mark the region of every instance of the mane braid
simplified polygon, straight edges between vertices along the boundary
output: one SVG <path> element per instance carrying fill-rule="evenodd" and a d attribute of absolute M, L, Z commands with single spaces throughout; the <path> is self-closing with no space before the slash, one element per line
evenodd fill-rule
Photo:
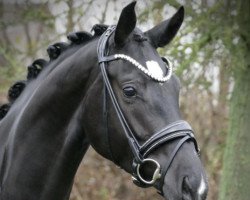
<path fill-rule="evenodd" d="M 64 52 L 70 48 L 75 46 L 78 45 L 83 44 L 91 40 L 96 37 L 101 35 L 105 32 L 108 27 L 107 25 L 97 24 L 96 23 L 90 31 L 94 31 L 94 35 L 85 31 L 72 32 L 67 35 L 67 39 L 69 40 L 69 43 L 65 42 L 58 42 L 48 46 L 47 51 L 50 60 L 48 61 L 47 61 L 43 59 L 39 59 L 35 60 L 32 64 L 27 67 L 27 74 L 26 76 L 27 80 L 21 80 L 16 82 L 9 88 L 8 93 L 8 102 L 2 105 L 0 105 L 0 120 L 4 118 L 8 112 L 11 107 L 11 106 L 18 98 L 24 90 L 27 84 L 38 77 L 41 71 L 45 68 L 52 62 L 56 59 Z"/>
<path fill-rule="evenodd" d="M 31 80 L 36 78 L 42 70 L 48 63 L 49 62 L 43 59 L 38 59 L 36 60 L 32 63 L 32 64 L 28 66 L 27 73 L 27 80 Z"/>
<path fill-rule="evenodd" d="M 76 32 L 70 33 L 67 35 L 68 41 L 69 39 L 72 43 L 73 44 L 81 44 L 92 39 L 93 36 L 89 33 L 84 31 L 79 31 L 81 32 Z"/>
<path fill-rule="evenodd" d="M 106 31 L 109 26 L 107 25 L 101 24 L 97 24 L 93 26 L 91 30 L 92 31 L 94 31 L 94 36 L 100 36 Z"/>
<path fill-rule="evenodd" d="M 50 60 L 54 60 L 58 57 L 59 57 L 60 54 L 67 49 L 69 49 L 67 48 L 71 45 L 70 44 L 63 42 L 60 42 L 56 43 L 52 45 L 51 45 L 47 48 L 47 52 L 49 56 Z"/>
<path fill-rule="evenodd" d="M 20 95 L 26 86 L 27 82 L 28 81 L 24 80 L 22 81 L 18 81 L 11 86 L 8 92 L 8 99 L 11 104 L 15 103 L 14 102 Z"/>
<path fill-rule="evenodd" d="M 4 118 L 5 114 L 6 115 L 10 108 L 10 104 L 9 103 L 5 103 L 7 104 L 2 104 L 4 105 L 0 106 L 0 120 Z"/>

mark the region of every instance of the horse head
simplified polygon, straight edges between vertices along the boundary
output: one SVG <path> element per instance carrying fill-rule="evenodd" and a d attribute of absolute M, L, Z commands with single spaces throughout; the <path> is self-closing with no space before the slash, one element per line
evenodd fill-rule
<path fill-rule="evenodd" d="M 71 43 L 56 43 L 47 49 L 50 60 L 37 59 L 28 68 L 27 80 L 18 82 L 11 87 L 8 94 L 9 103 L 0 107 L 0 199 L 68 199 L 75 174 L 81 160 L 90 144 L 100 154 L 122 168 L 133 176 L 133 182 L 140 187 L 155 187 L 164 198 L 170 200 L 205 200 L 208 189 L 205 172 L 200 160 L 198 146 L 192 129 L 188 122 L 183 120 L 180 113 L 179 102 L 180 81 L 173 72 L 171 61 L 158 55 L 157 48 L 166 46 L 174 37 L 182 24 L 184 16 L 183 6 L 169 19 L 145 32 L 136 27 L 136 15 L 134 9 L 136 2 L 132 2 L 123 9 L 116 26 L 97 25 L 93 27 L 95 35 L 85 32 L 69 33 L 68 38 Z"/>
<path fill-rule="evenodd" d="M 207 187 L 206 175 L 200 160 L 196 141 L 191 126 L 181 118 L 179 103 L 180 82 L 176 75 L 172 74 L 171 62 L 166 58 L 161 58 L 157 52 L 157 48 L 166 46 L 174 37 L 182 24 L 184 16 L 184 7 L 180 8 L 171 18 L 144 32 L 136 27 L 136 15 L 134 9 L 136 2 L 132 2 L 122 10 L 117 26 L 110 27 L 99 39 L 98 52 L 99 69 L 102 73 L 97 75 L 84 100 L 84 120 L 89 122 L 83 126 L 91 144 L 97 152 L 115 163 L 133 176 L 134 183 L 142 187 L 154 186 L 166 199 L 181 199 L 185 200 L 194 199 L 206 199 Z"/>

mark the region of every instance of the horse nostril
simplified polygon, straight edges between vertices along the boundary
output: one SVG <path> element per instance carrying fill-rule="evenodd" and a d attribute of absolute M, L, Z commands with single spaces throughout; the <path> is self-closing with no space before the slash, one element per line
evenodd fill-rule
<path fill-rule="evenodd" d="M 188 177 L 184 177 L 183 179 L 182 186 L 182 192 L 183 196 L 182 199 L 185 200 L 191 200 L 192 198 L 192 190 L 191 185 L 189 181 Z"/>
<path fill-rule="evenodd" d="M 191 200 L 195 199 L 200 200 L 205 200 L 207 195 L 208 189 L 208 187 L 203 177 L 202 175 L 202 177 L 199 184 L 198 184 L 197 180 L 192 177 L 189 177 L 187 176 L 183 178 L 182 187 L 182 200 Z"/>

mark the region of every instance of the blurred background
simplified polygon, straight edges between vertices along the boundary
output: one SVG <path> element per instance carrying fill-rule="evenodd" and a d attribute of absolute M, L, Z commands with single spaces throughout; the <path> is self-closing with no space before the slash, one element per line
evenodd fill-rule
<path fill-rule="evenodd" d="M 201 150 L 201 158 L 207 171 L 210 189 L 208 200 L 225 199 L 227 195 L 236 200 L 246 200 L 250 198 L 249 189 L 249 178 L 250 166 L 249 149 L 250 136 L 246 134 L 248 131 L 250 119 L 249 113 L 250 91 L 249 55 L 250 51 L 249 25 L 250 2 L 241 0 L 138 0 L 136 10 L 138 18 L 137 26 L 145 31 L 172 15 L 183 4 L 186 12 L 184 22 L 175 39 L 166 47 L 159 50 L 160 54 L 168 57 L 174 62 L 175 72 L 181 78 L 182 86 L 180 103 L 183 116 L 194 128 Z M 121 0 L 9 0 L 0 0 L 0 104 L 7 101 L 6 96 L 9 86 L 17 80 L 25 79 L 27 66 L 36 58 L 48 58 L 46 51 L 48 45 L 61 41 L 67 41 L 66 37 L 67 33 L 75 31 L 91 31 L 92 26 L 97 23 L 116 24 L 122 8 L 131 1 Z M 154 189 L 142 189 L 135 186 L 131 181 L 131 177 L 113 164 L 99 156 L 90 148 L 77 173 L 70 200 L 116 200 L 120 199 L 127 200 L 135 200 L 162 199 Z M 244 190 L 247 195 L 240 197 L 238 193 L 230 188 L 236 188 Z M 236 154 L 244 156 L 237 159 Z M 241 173 L 230 173 L 234 170 Z M 236 158 L 237 164 L 232 164 Z M 222 170 L 225 175 L 222 179 Z M 228 185 L 230 181 L 233 185 Z M 227 193 L 231 190 L 232 194 Z M 237 178 L 239 176 L 244 179 Z"/>

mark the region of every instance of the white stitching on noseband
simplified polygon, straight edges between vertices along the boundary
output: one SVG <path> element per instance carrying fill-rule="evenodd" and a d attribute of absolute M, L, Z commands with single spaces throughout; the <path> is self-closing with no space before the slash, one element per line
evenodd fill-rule
<path fill-rule="evenodd" d="M 166 76 L 162 76 L 154 74 L 145 67 L 143 66 L 134 59 L 132 57 L 122 54 L 115 54 L 114 56 L 117 60 L 117 58 L 125 60 L 129 62 L 135 66 L 145 74 L 154 80 L 158 82 L 164 82 L 168 81 L 171 77 L 173 69 L 172 67 L 172 63 L 166 58 L 167 63 L 166 66 L 167 70 L 168 68 L 168 72 Z"/>

